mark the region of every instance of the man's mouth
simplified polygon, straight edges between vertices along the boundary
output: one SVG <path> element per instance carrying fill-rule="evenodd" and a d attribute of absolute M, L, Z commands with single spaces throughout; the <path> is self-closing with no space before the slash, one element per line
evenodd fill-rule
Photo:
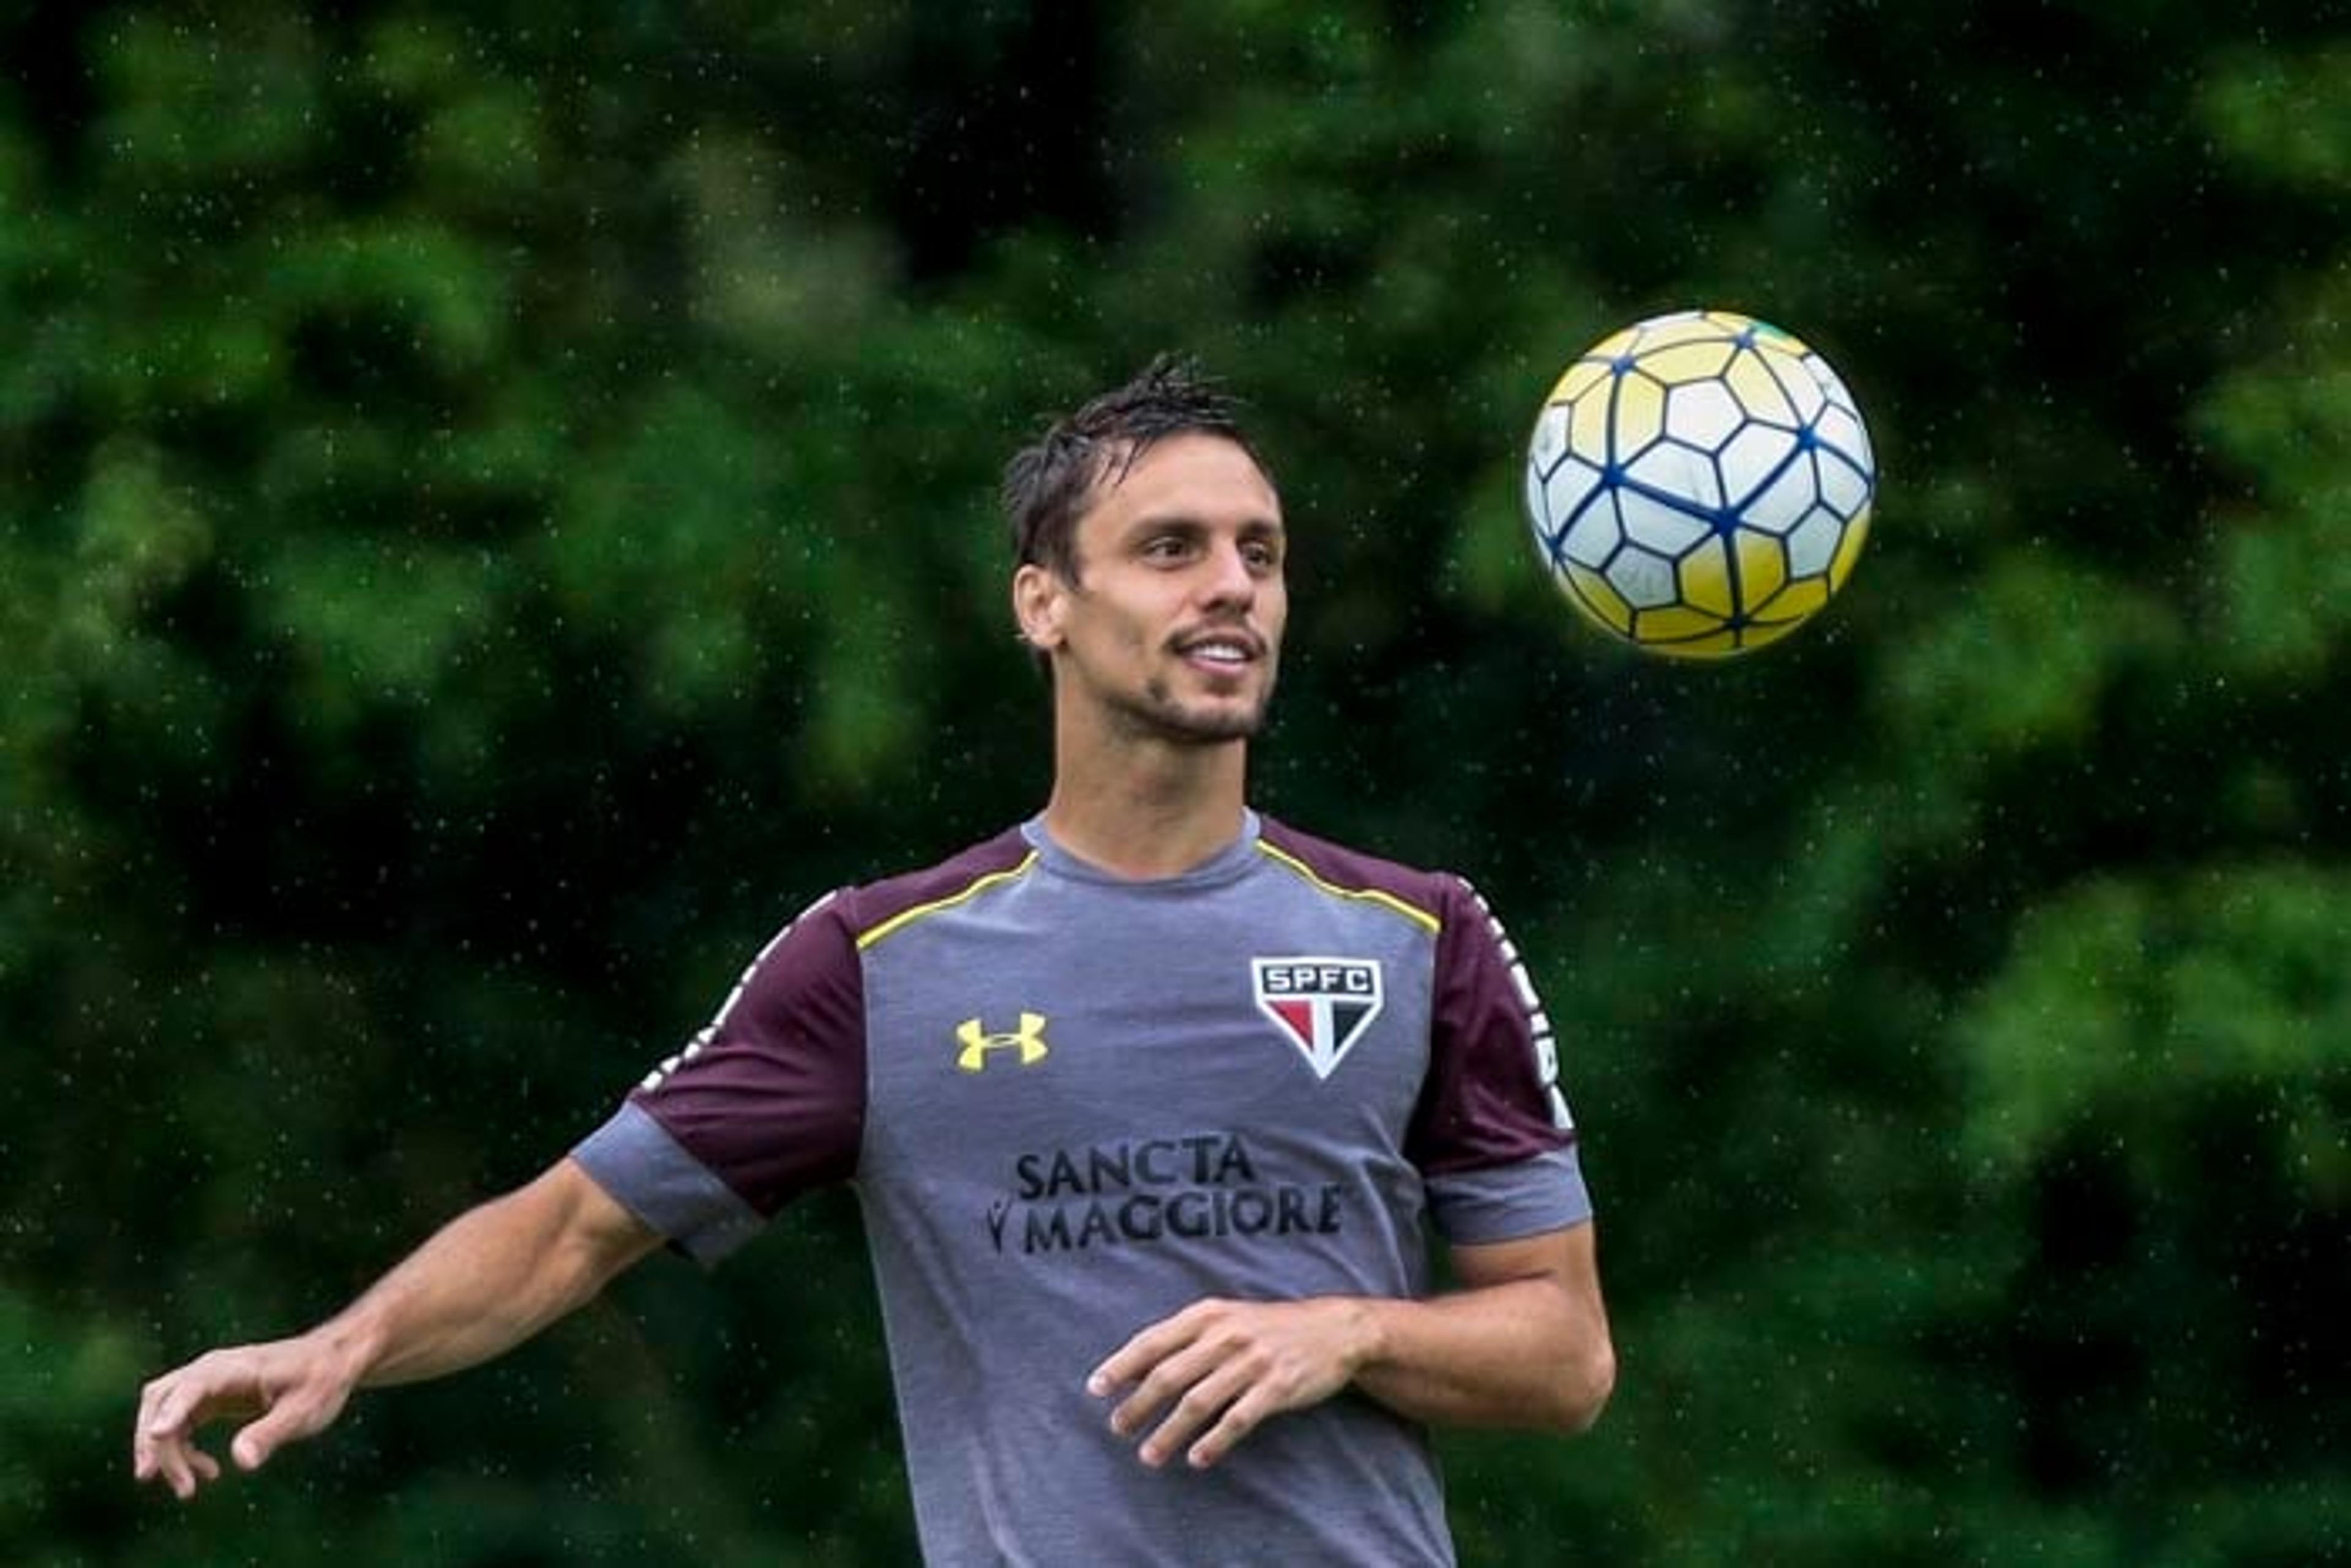
<path fill-rule="evenodd" d="M 1255 638 L 1238 632 L 1215 632 L 1183 640 L 1177 643 L 1177 653 L 1189 661 L 1223 668 L 1239 669 L 1262 656 L 1262 644 Z"/>

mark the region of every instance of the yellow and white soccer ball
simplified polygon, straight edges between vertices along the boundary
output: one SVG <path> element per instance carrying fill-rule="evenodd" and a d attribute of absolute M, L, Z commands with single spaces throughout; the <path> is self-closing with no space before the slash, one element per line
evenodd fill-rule
<path fill-rule="evenodd" d="M 1688 658 L 1724 658 L 1772 643 L 1815 614 L 1843 585 L 1866 539 L 1876 484 L 1872 444 L 1853 396 L 1827 363 L 1794 336 L 1763 322 L 1726 311 L 1702 309 L 1646 319 L 1606 339 L 1568 367 L 1545 400 L 1528 446 L 1524 495 L 1536 546 L 1548 570 L 1578 610 L 1601 629 L 1646 651 Z"/>

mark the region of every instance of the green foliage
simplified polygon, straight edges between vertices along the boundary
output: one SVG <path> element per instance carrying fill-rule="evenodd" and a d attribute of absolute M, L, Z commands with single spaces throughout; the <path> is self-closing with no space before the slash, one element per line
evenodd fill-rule
<path fill-rule="evenodd" d="M 456 1207 L 530 1176 L 702 1019 L 776 924 L 824 887 L 928 860 L 1033 808 L 1046 781 L 1040 694 L 1008 632 L 993 478 L 1034 422 L 1168 346 L 1197 350 L 1249 399 L 1296 528 L 1295 613 L 1260 801 L 1304 826 L 1473 874 L 1510 921 L 1562 1028 L 1625 1366 L 1615 1406 L 1586 1440 L 1448 1435 L 1456 1519 L 1468 1561 L 2305 1563 L 2351 1551 L 2346 1375 L 2351 783 L 2335 738 L 2351 634 L 2351 301 L 2343 202 L 2351 40 L 2312 6 L 1860 7 L 1830 4 L 527 7 L 391 0 L 349 7 L 30 7 L 0 26 L 20 73 L 0 104 L 0 1036 L 15 1051 L 1 1090 L 0 1556 L 11 1562 L 904 1562 L 912 1544 L 869 1286 L 846 1207 L 826 1199 L 714 1281 L 659 1262 L 501 1368 L 363 1401 L 336 1434 L 184 1511 L 131 1494 L 120 1455 L 140 1378 L 217 1340 L 276 1334 L 326 1313 Z M 1516 509 L 1526 423 L 1567 360 L 1637 315 L 1698 303 L 1758 312 L 1821 347 L 1859 395 L 1885 465 L 1876 537 L 1844 597 L 1792 643 L 1722 670 L 1649 664 L 1583 635 L 1531 570 Z"/>
<path fill-rule="evenodd" d="M 2303 682 L 2325 674 L 2344 632 L 2351 573 L 2334 540 L 2334 523 L 2351 501 L 2351 338 L 2341 311 L 2351 303 L 2351 284 L 2331 277 L 2289 287 L 2288 302 L 2298 329 L 2275 350 L 2218 379 L 2195 411 L 2199 426 L 2243 482 L 2215 519 L 2221 531 L 2210 598 L 2228 669 L 2267 684 Z"/>
<path fill-rule="evenodd" d="M 2241 1158 L 2258 1168 L 2244 1175 L 2282 1191 L 2293 1211 L 2338 1211 L 2351 1197 L 2351 1067 L 2337 1045 L 2350 1027 L 2351 888 L 2341 876 L 2292 862 L 2248 867 L 2205 866 L 2172 885 L 2105 878 L 2053 901 L 2019 924 L 2013 956 L 1980 992 L 1955 1033 L 1968 1053 L 1974 1082 L 1967 1139 L 1979 1159 L 1997 1168 L 2032 1170 L 2088 1135 L 2108 1142 L 2148 1206 L 2203 1175 L 2197 1153 L 2219 1113 L 2242 1116 Z"/>
<path fill-rule="evenodd" d="M 57 1533 L 62 1524 L 101 1517 L 120 1506 L 119 1489 L 109 1484 L 121 1451 L 119 1415 L 126 1392 L 136 1388 L 151 1349 L 105 1321 L 68 1322 L 66 1312 L 26 1295 L 15 1284 L 0 1291 L 0 1551 L 17 1563 L 67 1561 L 73 1541 Z"/>

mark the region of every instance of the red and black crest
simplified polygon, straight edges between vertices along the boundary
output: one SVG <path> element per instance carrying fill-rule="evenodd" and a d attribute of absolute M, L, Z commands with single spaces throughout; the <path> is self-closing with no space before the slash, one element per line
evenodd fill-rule
<path fill-rule="evenodd" d="M 1380 1012 L 1384 1004 L 1383 970 L 1378 960 L 1348 957 L 1287 956 L 1251 958 L 1253 993 L 1257 1006 L 1302 1053 L 1318 1078 L 1327 1079 Z"/>

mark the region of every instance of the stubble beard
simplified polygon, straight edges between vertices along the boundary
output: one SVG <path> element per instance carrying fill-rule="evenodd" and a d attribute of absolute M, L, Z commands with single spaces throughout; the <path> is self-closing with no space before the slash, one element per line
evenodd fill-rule
<path fill-rule="evenodd" d="M 1262 729 L 1274 690 L 1270 672 L 1255 702 L 1241 709 L 1225 705 L 1193 706 L 1176 696 L 1166 681 L 1150 680 L 1137 696 L 1113 702 L 1110 712 L 1113 725 L 1129 738 L 1151 740 L 1180 747 L 1208 747 L 1254 738 Z"/>

